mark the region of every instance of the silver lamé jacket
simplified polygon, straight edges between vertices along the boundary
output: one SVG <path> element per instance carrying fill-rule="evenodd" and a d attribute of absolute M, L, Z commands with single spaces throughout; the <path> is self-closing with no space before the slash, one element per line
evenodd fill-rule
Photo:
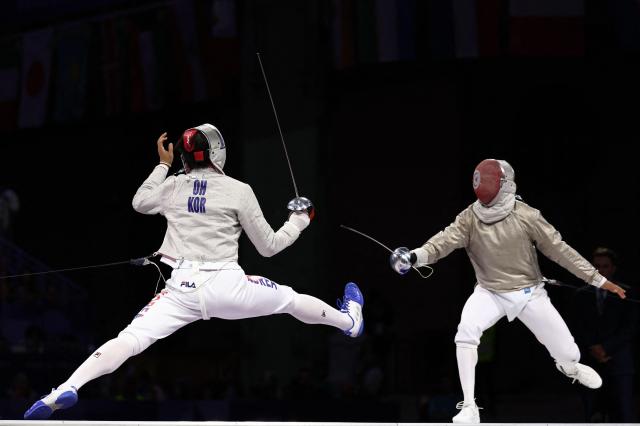
<path fill-rule="evenodd" d="M 543 278 L 538 262 L 536 248 L 546 256 L 589 284 L 600 287 L 606 280 L 589 262 L 563 240 L 559 232 L 545 220 L 540 211 L 518 200 L 510 214 L 502 220 L 491 224 L 484 223 L 475 215 L 471 204 L 457 216 L 454 222 L 431 238 L 421 247 L 413 250 L 417 257 L 416 266 L 432 264 L 445 257 L 457 248 L 465 248 L 473 266 L 478 285 L 496 292 L 509 292 L 539 284 Z"/>

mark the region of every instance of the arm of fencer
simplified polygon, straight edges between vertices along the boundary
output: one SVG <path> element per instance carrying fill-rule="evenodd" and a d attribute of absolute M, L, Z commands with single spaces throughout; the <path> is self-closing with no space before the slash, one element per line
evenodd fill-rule
<path fill-rule="evenodd" d="M 469 208 L 459 214 L 456 218 L 454 222 L 432 237 L 422 246 L 411 251 L 415 255 L 416 259 L 414 266 L 418 267 L 433 264 L 450 254 L 453 250 L 467 246 L 469 238 L 469 231 L 471 224 L 471 219 L 468 215 L 473 214 Z"/>
<path fill-rule="evenodd" d="M 250 240 L 262 256 L 269 257 L 273 256 L 292 244 L 299 236 L 302 231 L 309 225 L 310 221 L 308 214 L 304 213 L 292 213 L 287 221 L 275 233 L 264 217 L 258 202 L 252 189 L 248 185 L 243 200 L 243 207 L 239 212 L 239 220 L 242 227 Z"/>
<path fill-rule="evenodd" d="M 158 164 L 149 176 L 138 189 L 132 200 L 132 207 L 138 212 L 145 214 L 164 214 L 165 207 L 174 187 L 175 177 L 166 178 L 169 166 L 163 164 Z"/>
<path fill-rule="evenodd" d="M 551 226 L 538 211 L 536 216 L 533 220 L 533 224 L 532 228 L 533 232 L 532 238 L 537 247 L 544 255 L 584 281 L 597 287 L 601 287 L 606 282 L 606 278 L 601 275 L 594 266 L 563 240 L 561 235 L 552 225 Z"/>

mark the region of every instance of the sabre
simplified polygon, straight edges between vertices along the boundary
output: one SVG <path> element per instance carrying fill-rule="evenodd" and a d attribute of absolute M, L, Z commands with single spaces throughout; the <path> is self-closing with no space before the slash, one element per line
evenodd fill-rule
<path fill-rule="evenodd" d="M 288 203 L 287 207 L 289 210 L 298 212 L 303 211 L 307 211 L 312 219 L 313 215 L 313 206 L 310 200 L 305 197 L 300 197 L 293 172 L 287 148 L 284 139 L 279 120 L 271 92 L 261 59 L 260 53 L 256 52 L 261 71 L 267 90 L 270 101 L 277 125 L 277 126 L 287 162 L 291 177 L 296 197 Z"/>
<path fill-rule="evenodd" d="M 393 254 L 395 252 L 387 246 L 381 242 L 370 236 L 362 232 L 350 227 L 341 224 L 340 227 L 346 229 L 362 236 L 374 242 L 388 251 Z M 430 277 L 433 273 L 433 268 L 425 264 L 424 267 L 429 269 L 429 274 L 425 276 L 417 267 L 413 266 L 412 267 L 421 277 L 425 279 Z"/>

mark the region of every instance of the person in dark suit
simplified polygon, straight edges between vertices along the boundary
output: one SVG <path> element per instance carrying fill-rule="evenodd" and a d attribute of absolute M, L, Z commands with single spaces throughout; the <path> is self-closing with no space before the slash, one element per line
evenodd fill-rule
<path fill-rule="evenodd" d="M 633 348 L 638 319 L 638 307 L 636 303 L 609 296 L 607 292 L 596 288 L 594 292 L 584 287 L 575 293 L 575 313 L 576 337 L 583 356 L 582 362 L 595 368 L 603 379 L 603 386 L 599 389 L 581 389 L 585 412 L 586 422 L 634 422 L 636 418 L 633 402 L 633 379 L 635 371 Z M 592 254 L 592 263 L 604 277 L 624 288 L 631 299 L 636 297 L 632 287 L 616 280 L 616 272 L 618 264 L 618 256 L 612 249 L 599 246 Z"/>

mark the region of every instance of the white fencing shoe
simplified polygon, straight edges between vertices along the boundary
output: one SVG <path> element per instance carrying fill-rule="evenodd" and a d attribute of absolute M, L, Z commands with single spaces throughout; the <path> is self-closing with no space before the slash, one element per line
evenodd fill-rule
<path fill-rule="evenodd" d="M 463 424 L 480 424 L 479 408 L 474 402 L 470 403 L 466 403 L 463 401 L 456 404 L 456 409 L 462 410 L 457 415 L 452 418 L 452 423 Z"/>
<path fill-rule="evenodd" d="M 577 363 L 573 366 L 563 365 L 556 363 L 557 369 L 568 377 L 573 379 L 573 382 L 577 381 L 588 388 L 595 389 L 602 387 L 602 380 L 598 373 L 592 368 L 583 364 Z"/>

